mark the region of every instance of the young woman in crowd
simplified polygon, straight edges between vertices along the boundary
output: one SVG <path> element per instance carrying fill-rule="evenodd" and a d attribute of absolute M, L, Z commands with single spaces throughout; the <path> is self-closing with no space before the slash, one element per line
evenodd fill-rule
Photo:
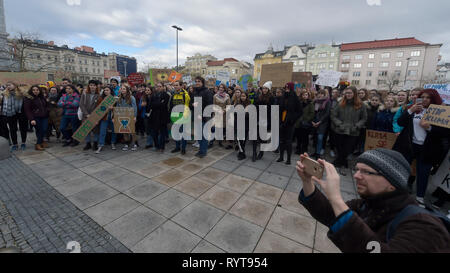
<path fill-rule="evenodd" d="M 60 128 L 61 121 L 62 115 L 62 109 L 57 107 L 58 102 L 61 96 L 60 94 L 57 86 L 54 86 L 49 89 L 47 98 L 47 102 L 49 113 L 49 128 L 47 136 L 48 138 L 51 134 L 52 129 L 53 127 L 56 131 L 57 142 L 60 142 L 61 133 Z"/>
<path fill-rule="evenodd" d="M 434 89 L 424 89 L 418 96 L 423 102 L 415 101 L 402 115 L 398 120 L 398 124 L 404 128 L 400 134 L 393 148 L 403 154 L 410 164 L 415 158 L 417 161 L 417 188 L 416 199 L 419 204 L 424 205 L 424 198 L 427 188 L 430 172 L 433 166 L 441 162 L 436 162 L 442 159 L 442 154 L 445 154 L 449 151 L 444 149 L 443 141 L 448 140 L 450 136 L 450 129 L 431 125 L 427 122 L 421 119 L 431 104 L 442 105 L 443 101 L 438 92 Z"/>
<path fill-rule="evenodd" d="M 152 135 L 153 141 L 154 139 L 156 149 L 161 152 L 164 152 L 165 146 L 165 132 L 167 129 L 167 125 L 169 121 L 168 105 L 170 98 L 168 94 L 164 90 L 164 86 L 160 83 L 158 83 L 152 95 L 148 106 L 151 110 L 151 114 L 149 118 L 149 124 Z"/>
<path fill-rule="evenodd" d="M 47 132 L 49 114 L 48 113 L 47 102 L 40 87 L 37 85 L 33 85 L 25 96 L 24 101 L 24 108 L 27 119 L 31 122 L 31 125 L 35 127 L 35 131 L 37 140 L 35 147 L 35 150 L 42 151 L 46 148 L 48 148 L 48 143 L 44 142 L 44 138 Z"/>
<path fill-rule="evenodd" d="M 398 107 L 402 107 L 404 105 L 408 103 L 408 91 L 398 91 L 397 96 L 396 102 Z"/>
<path fill-rule="evenodd" d="M 234 94 L 232 98 L 232 104 L 235 105 L 239 104 L 241 97 L 242 92 L 241 91 L 238 87 L 234 92 Z"/>
<path fill-rule="evenodd" d="M 416 88 L 409 92 L 409 94 L 408 101 L 403 104 L 397 112 L 394 117 L 393 122 L 393 132 L 397 134 L 397 136 L 400 135 L 400 134 L 403 129 L 403 127 L 398 124 L 398 119 L 400 118 L 404 111 L 406 111 L 408 107 L 414 103 L 416 101 L 415 100 L 422 90 L 422 88 Z"/>
<path fill-rule="evenodd" d="M 323 145 L 324 141 L 324 136 L 328 128 L 328 123 L 330 118 L 331 104 L 327 90 L 323 89 L 318 91 L 317 97 L 314 101 L 314 106 L 315 114 L 312 123 L 313 128 L 317 137 L 316 141 L 317 145 L 316 147 L 316 151 L 313 157 L 318 158 L 324 154 L 324 149 Z"/>
<path fill-rule="evenodd" d="M 137 111 L 137 107 L 136 100 L 132 95 L 130 86 L 126 84 L 123 84 L 120 89 L 120 93 L 119 98 L 117 103 L 117 107 L 130 108 L 134 109 L 134 119 L 130 122 L 132 122 L 136 123 Z M 137 151 L 138 146 L 136 144 L 136 133 L 132 133 L 134 134 L 125 134 L 124 137 L 126 143 L 122 149 L 124 151 L 128 151 L 129 149 L 129 145 L 132 145 L 131 151 Z"/>
<path fill-rule="evenodd" d="M 305 89 L 301 92 L 300 98 L 301 108 L 303 109 L 303 113 L 301 117 L 297 121 L 295 126 L 296 130 L 297 141 L 296 154 L 299 155 L 306 153 L 308 153 L 309 140 L 309 136 L 313 127 L 312 123 L 315 114 L 314 105 L 312 101 L 310 92 Z"/>
<path fill-rule="evenodd" d="M 281 106 L 284 100 L 284 96 L 283 95 L 284 93 L 282 89 L 281 88 L 277 88 L 275 92 L 275 96 L 273 101 L 274 105 L 278 106 L 279 108 L 279 119 L 281 125 L 282 116 L 281 107 Z M 279 139 L 278 147 L 275 153 L 279 153 L 280 151 L 281 143 Z"/>
<path fill-rule="evenodd" d="M 80 101 L 79 95 L 75 92 L 76 88 L 70 84 L 65 87 L 65 94 L 63 94 L 58 102 L 58 107 L 62 108 L 63 110 L 61 122 L 60 129 L 63 135 L 65 141 L 63 145 L 65 147 L 70 145 L 75 146 L 79 145 L 79 141 L 73 140 L 67 128 L 69 124 L 72 126 L 72 132 L 76 131 L 80 125 L 80 122 L 77 115 Z"/>
<path fill-rule="evenodd" d="M 338 168 L 343 167 L 348 168 L 348 164 L 347 157 L 353 152 L 360 133 L 366 122 L 367 118 L 367 111 L 360 99 L 357 93 L 357 89 L 352 85 L 344 90 L 344 95 L 342 100 L 338 106 L 331 111 L 332 128 L 336 134 L 337 146 L 337 151 L 338 153 L 337 158 L 333 164 Z M 341 169 L 341 174 L 345 175 L 345 173 Z"/>
<path fill-rule="evenodd" d="M 87 89 L 81 96 L 80 101 L 80 109 L 82 113 L 82 120 L 81 124 L 87 120 L 92 112 L 96 109 L 100 96 L 100 90 L 98 89 L 96 81 L 90 80 Z M 85 151 L 92 149 L 97 152 L 98 148 L 99 128 L 97 125 L 85 138 L 86 146 L 82 149 Z M 93 146 L 91 143 L 93 140 Z M 93 134 L 93 138 L 91 137 Z"/>
<path fill-rule="evenodd" d="M 334 131 L 332 130 L 331 121 L 331 111 L 330 112 L 330 119 L 328 125 L 329 138 L 330 156 L 334 158 L 336 155 L 336 135 Z M 339 90 L 337 89 L 332 89 L 331 98 L 331 110 L 333 109 L 339 105 L 341 98 L 342 100 L 341 95 Z"/>
<path fill-rule="evenodd" d="M 368 129 L 372 129 L 376 114 L 381 110 L 384 109 L 382 102 L 381 96 L 377 94 L 378 95 L 373 95 L 370 99 L 365 105 L 367 109 L 367 118 L 365 126 L 365 129 L 361 132 L 365 134 L 366 128 Z M 364 138 L 365 140 L 365 135 Z"/>
<path fill-rule="evenodd" d="M 235 114 L 235 120 L 234 118 L 235 127 L 234 125 L 236 138 L 238 145 L 239 151 L 238 156 L 238 160 L 240 161 L 245 159 L 246 157 L 245 148 L 249 134 L 249 115 L 247 111 L 245 114 L 245 139 L 239 139 L 238 132 L 238 126 L 237 114 Z M 241 93 L 240 94 L 240 99 L 236 102 L 235 106 L 242 105 L 244 109 L 248 106 L 250 105 L 250 101 L 248 97 L 247 93 L 243 92 Z"/>
<path fill-rule="evenodd" d="M 271 131 L 271 108 L 274 103 L 274 99 L 271 92 L 272 86 L 272 82 L 266 82 L 261 89 L 261 93 L 258 95 L 257 104 L 259 106 L 266 106 L 267 110 L 267 115 L 265 118 L 261 116 L 259 116 L 259 109 L 257 106 L 258 118 L 258 126 L 262 126 L 266 128 L 267 129 L 263 129 L 264 131 L 269 132 Z M 257 156 L 256 160 L 260 160 L 264 157 L 264 152 L 259 149 L 260 151 Z M 262 141 L 262 140 L 258 137 L 258 142 L 260 146 Z M 254 149 L 255 151 L 258 149 Z"/>
<path fill-rule="evenodd" d="M 96 153 L 97 154 L 101 153 L 105 145 L 106 136 L 109 128 L 112 132 L 111 137 L 111 149 L 116 151 L 117 136 L 114 131 L 114 125 L 112 119 L 113 110 L 113 106 L 109 107 L 109 112 L 105 116 L 100 122 L 99 137 L 99 144 Z M 103 91 L 98 103 L 99 104 L 107 97 L 111 95 L 113 96 L 113 87 L 111 86 L 108 86 L 104 87 Z"/>
<path fill-rule="evenodd" d="M 227 94 L 226 90 L 227 88 L 225 84 L 220 84 L 217 92 L 214 96 L 213 99 L 213 103 L 216 107 L 216 109 L 221 109 L 219 110 L 223 113 L 222 116 L 222 120 L 220 120 L 220 118 L 215 120 L 215 130 L 222 130 L 224 139 L 226 139 L 226 114 L 227 106 L 232 104 L 231 103 L 231 99 L 229 95 Z M 229 142 L 225 141 L 227 145 L 226 149 L 232 149 L 232 145 Z M 220 147 L 224 147 L 223 145 L 223 141 L 219 140 L 219 145 Z"/>
<path fill-rule="evenodd" d="M 363 88 L 358 91 L 358 96 L 361 101 L 361 102 L 366 103 L 370 98 L 368 90 Z"/>
<path fill-rule="evenodd" d="M 282 114 L 282 118 L 280 121 L 280 157 L 277 162 L 284 162 L 284 152 L 287 151 L 287 155 L 286 166 L 291 164 L 292 147 L 292 143 L 295 127 L 295 123 L 302 114 L 302 111 L 300 101 L 296 95 L 294 91 L 294 83 L 291 82 L 286 84 L 284 96 L 281 104 L 280 111 Z"/>
<path fill-rule="evenodd" d="M 388 96 L 385 100 L 384 106 L 380 107 L 373 120 L 370 127 L 368 127 L 372 130 L 387 132 L 393 132 L 393 119 L 396 113 L 399 109 L 397 106 L 397 103 L 393 96 Z"/>
<path fill-rule="evenodd" d="M 145 132 L 144 117 L 144 115 L 141 107 L 138 107 L 138 113 L 136 125 L 136 131 L 137 135 L 139 135 L 144 136 Z M 135 98 L 139 106 L 144 94 L 146 89 L 146 85 L 144 84 L 142 84 L 137 87 L 137 90 L 133 95 Z"/>
<path fill-rule="evenodd" d="M 28 128 L 28 120 L 24 112 L 23 99 L 23 93 L 19 88 L 17 84 L 10 82 L 6 84 L 6 89 L 3 93 L 2 100 L 0 107 L 0 118 L 3 124 L 3 136 L 8 139 L 12 142 L 11 151 L 18 151 L 18 139 L 17 134 L 18 128 L 21 134 L 22 145 L 21 143 L 21 149 L 24 150 L 26 149 L 26 144 Z M 17 125 L 19 122 L 19 128 Z"/>
<path fill-rule="evenodd" d="M 152 111 L 150 107 L 150 103 L 151 97 L 153 92 L 151 87 L 150 86 L 146 86 L 144 94 L 141 99 L 139 106 L 140 107 L 143 114 L 145 130 L 147 136 L 145 149 L 149 149 L 154 147 L 154 141 L 152 137 L 152 134 L 151 129 L 149 124 L 150 116 Z"/>

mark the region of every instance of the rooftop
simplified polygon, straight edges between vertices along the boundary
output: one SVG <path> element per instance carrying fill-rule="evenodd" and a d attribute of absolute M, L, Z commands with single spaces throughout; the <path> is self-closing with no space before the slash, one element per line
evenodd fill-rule
<path fill-rule="evenodd" d="M 384 40 L 378 40 L 362 42 L 348 43 L 343 43 L 341 46 L 341 51 L 359 50 L 364 49 L 388 48 L 391 47 L 399 47 L 419 45 L 429 45 L 413 37 L 409 37 L 407 38 L 399 38 Z"/>
<path fill-rule="evenodd" d="M 207 66 L 221 66 L 225 64 L 227 62 L 239 62 L 239 61 L 233 58 L 225 58 L 224 60 L 220 61 L 209 61 L 207 62 Z"/>

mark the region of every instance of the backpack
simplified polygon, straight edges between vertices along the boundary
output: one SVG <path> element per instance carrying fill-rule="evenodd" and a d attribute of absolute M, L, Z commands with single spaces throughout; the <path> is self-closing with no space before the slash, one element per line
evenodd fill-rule
<path fill-rule="evenodd" d="M 418 214 L 427 214 L 439 218 L 443 223 L 449 233 L 450 233 L 450 219 L 445 215 L 439 211 L 429 207 L 425 208 L 415 205 L 408 205 L 392 220 L 388 226 L 386 237 L 387 243 L 395 235 L 396 229 L 400 223 L 401 223 L 406 219 L 411 216 Z"/>

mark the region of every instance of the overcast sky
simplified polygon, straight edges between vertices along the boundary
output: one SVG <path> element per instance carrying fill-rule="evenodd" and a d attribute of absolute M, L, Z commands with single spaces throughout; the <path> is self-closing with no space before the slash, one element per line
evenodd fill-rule
<path fill-rule="evenodd" d="M 228 57 L 232 57 L 253 63 L 253 59 L 256 53 L 265 52 L 271 43 L 277 51 L 286 45 L 309 43 L 317 44 L 334 42 L 339 43 L 406 37 L 414 37 L 426 43 L 442 43 L 441 54 L 444 60 L 450 62 L 450 0 L 285 0 L 269 1 L 247 0 L 166 0 L 31 0 L 5 0 L 5 9 L 7 30 L 12 36 L 19 31 L 39 33 L 44 40 L 53 40 L 59 45 L 66 44 L 71 47 L 85 45 L 94 47 L 97 52 L 115 52 L 137 57 L 140 68 L 149 63 L 176 65 L 176 49 L 175 31 L 171 26 L 175 24 L 184 29 L 180 32 L 179 51 L 180 64 L 184 64 L 186 57 L 196 53 L 211 54 L 220 59 Z"/>

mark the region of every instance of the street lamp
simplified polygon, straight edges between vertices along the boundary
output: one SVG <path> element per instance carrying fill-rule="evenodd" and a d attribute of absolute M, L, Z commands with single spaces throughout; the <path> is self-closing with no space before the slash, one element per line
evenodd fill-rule
<path fill-rule="evenodd" d="M 409 65 L 409 60 L 412 58 L 408 57 L 410 58 L 407 58 L 407 64 L 406 68 L 405 77 L 403 88 L 405 89 L 407 77 Z"/>
<path fill-rule="evenodd" d="M 125 78 L 127 78 L 127 61 L 123 61 L 124 66 Z"/>
<path fill-rule="evenodd" d="M 176 70 L 178 73 L 178 31 L 182 31 L 183 29 L 175 25 L 173 25 L 172 28 L 176 29 L 176 59 L 177 63 Z"/>

